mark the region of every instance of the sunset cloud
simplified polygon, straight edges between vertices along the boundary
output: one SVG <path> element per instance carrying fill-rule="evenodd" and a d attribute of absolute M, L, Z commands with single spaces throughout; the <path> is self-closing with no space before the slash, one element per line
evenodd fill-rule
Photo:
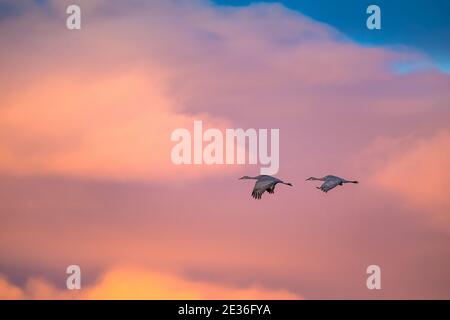
<path fill-rule="evenodd" d="M 154 300 L 175 299 L 188 300 L 211 299 L 240 300 L 263 299 L 301 299 L 302 297 L 285 290 L 272 290 L 256 286 L 237 288 L 211 283 L 187 280 L 175 275 L 164 274 L 143 268 L 133 267 L 121 267 L 112 269 L 101 276 L 97 283 L 78 290 L 69 290 L 54 286 L 44 279 L 40 278 L 30 278 L 22 289 L 12 284 L 5 277 L 0 277 L 0 299 L 109 299 L 150 299 Z"/>
<path fill-rule="evenodd" d="M 223 12 L 196 1 L 181 6 L 165 1 L 146 2 L 141 1 L 115 6 L 122 14 L 107 9 L 107 2 L 90 2 L 86 3 L 85 27 L 79 32 L 69 32 L 61 21 L 63 4 L 57 1 L 41 7 L 32 6 L 19 17 L 1 22 L 1 29 L 10 48 L 1 53 L 1 66 L 7 75 L 0 78 L 4 100 L 0 115 L 0 170 L 6 173 L 23 174 L 62 175 L 93 178 L 161 180 L 177 176 L 198 176 L 210 172 L 219 172 L 225 167 L 177 167 L 170 162 L 170 133 L 177 128 L 191 128 L 194 120 L 202 120 L 211 127 L 278 128 L 288 131 L 300 124 L 297 134 L 305 134 L 313 123 L 305 122 L 314 110 L 327 110 L 331 104 L 341 113 L 351 115 L 356 122 L 362 111 L 375 113 L 414 112 L 440 105 L 449 95 L 441 83 L 449 81 L 438 74 L 400 78 L 389 71 L 390 65 L 397 61 L 426 59 L 418 54 L 359 46 L 329 27 L 276 5 L 259 5 Z M 377 89 L 377 95 L 372 94 L 371 89 L 379 81 L 387 85 Z M 33 60 L 29 59 L 28 52 L 33 52 Z M 351 128 L 343 121 L 342 127 Z M 324 123 L 331 130 L 335 129 Z"/>

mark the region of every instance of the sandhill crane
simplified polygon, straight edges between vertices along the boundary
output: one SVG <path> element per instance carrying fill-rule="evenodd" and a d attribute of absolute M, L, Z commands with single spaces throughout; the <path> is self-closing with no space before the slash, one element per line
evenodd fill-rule
<path fill-rule="evenodd" d="M 275 193 L 274 192 L 275 186 L 279 183 L 291 186 L 293 185 L 290 183 L 283 182 L 283 181 L 274 177 L 266 175 L 261 175 L 254 177 L 244 176 L 240 178 L 240 180 L 245 179 L 252 179 L 257 180 L 254 187 L 252 192 L 252 196 L 256 199 L 261 199 L 262 194 L 266 191 L 271 194 Z"/>
<path fill-rule="evenodd" d="M 331 175 L 327 175 L 322 178 L 319 178 L 311 177 L 305 180 L 308 181 L 312 181 L 316 180 L 320 181 L 324 181 L 324 183 L 319 187 L 316 188 L 319 189 L 326 193 L 337 186 L 341 186 L 345 183 L 358 183 L 358 181 L 351 181 L 335 176 Z"/>

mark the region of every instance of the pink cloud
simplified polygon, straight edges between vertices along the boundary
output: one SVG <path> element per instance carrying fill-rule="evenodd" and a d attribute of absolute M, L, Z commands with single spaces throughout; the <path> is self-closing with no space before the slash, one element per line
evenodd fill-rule
<path fill-rule="evenodd" d="M 421 138 L 411 141 L 407 147 L 398 142 L 395 145 L 395 150 L 388 154 L 388 158 L 387 163 L 380 167 L 377 171 L 374 178 L 376 183 L 387 190 L 402 197 L 409 206 L 423 208 L 425 211 L 426 215 L 431 215 L 431 220 L 434 224 L 439 225 L 449 226 L 450 199 L 448 198 L 447 184 L 450 178 L 450 174 L 447 169 L 450 164 L 450 136 L 448 132 L 443 131 L 429 138 Z"/>
<path fill-rule="evenodd" d="M 448 99 L 448 91 L 440 84 L 450 82 L 447 77 L 435 73 L 409 77 L 392 75 L 388 66 L 400 59 L 425 59 L 416 53 L 401 53 L 390 50 L 362 47 L 348 40 L 331 28 L 275 5 L 259 5 L 222 12 L 200 3 L 180 6 L 164 2 L 140 3 L 136 6 L 121 4 L 121 15 L 106 10 L 108 3 L 100 2 L 86 4 L 89 19 L 84 20 L 86 27 L 78 33 L 68 31 L 60 23 L 62 4 L 58 2 L 41 9 L 34 7 L 17 19 L 3 21 L 1 30 L 14 30 L 4 36 L 12 48 L 2 53 L 2 67 L 10 76 L 0 79 L 6 99 L 1 113 L 0 168 L 3 172 L 22 174 L 50 174 L 119 179 L 163 179 L 178 174 L 197 176 L 218 168 L 190 168 L 174 167 L 169 158 L 172 143 L 168 138 L 173 129 L 181 127 L 191 128 L 193 120 L 200 118 L 212 127 L 270 127 L 281 128 L 285 138 L 292 131 L 306 142 L 308 134 L 319 126 L 335 133 L 341 142 L 364 126 L 369 114 L 378 115 L 406 109 L 410 111 L 438 107 Z M 347 119 L 339 124 L 329 123 L 322 113 L 337 112 Z M 27 52 L 33 52 L 33 60 L 28 59 Z M 291 149 L 291 143 L 285 143 L 285 149 Z M 364 134 L 365 139 L 371 139 L 369 132 Z M 52 10 L 49 17 L 44 10 Z"/>

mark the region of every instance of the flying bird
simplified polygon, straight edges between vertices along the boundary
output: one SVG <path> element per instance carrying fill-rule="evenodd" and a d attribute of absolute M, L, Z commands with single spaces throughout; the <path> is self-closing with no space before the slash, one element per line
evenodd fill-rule
<path fill-rule="evenodd" d="M 271 194 L 275 193 L 274 192 L 275 186 L 280 183 L 285 185 L 292 186 L 292 184 L 290 183 L 283 182 L 283 181 L 274 177 L 266 175 L 261 175 L 254 177 L 244 176 L 240 178 L 240 180 L 247 179 L 252 179 L 256 180 L 256 182 L 252 192 L 252 197 L 256 199 L 261 199 L 262 194 L 266 191 Z"/>
<path fill-rule="evenodd" d="M 347 180 L 336 176 L 330 175 L 328 175 L 321 178 L 309 177 L 311 178 L 306 179 L 306 181 L 313 181 L 315 180 L 320 181 L 324 181 L 324 183 L 319 187 L 316 188 L 319 189 L 326 193 L 337 186 L 341 186 L 346 183 L 353 183 L 357 184 L 358 182 L 359 181 L 355 181 Z"/>

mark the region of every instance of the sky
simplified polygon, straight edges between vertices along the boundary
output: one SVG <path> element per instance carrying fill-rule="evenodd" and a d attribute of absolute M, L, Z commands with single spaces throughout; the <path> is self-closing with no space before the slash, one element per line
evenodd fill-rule
<path fill-rule="evenodd" d="M 97 299 L 120 298 L 165 299 L 418 299 L 450 299 L 450 200 L 446 182 L 450 179 L 450 76 L 444 66 L 449 61 L 448 41 L 442 41 L 449 31 L 446 4 L 436 0 L 426 11 L 421 0 L 404 8 L 381 1 L 382 31 L 365 31 L 365 11 L 347 1 L 329 11 L 319 2 L 256 3 L 217 1 L 76 1 L 82 9 L 82 30 L 67 30 L 65 7 L 73 1 L 4 1 L 0 1 L 0 96 L 0 299 Z M 280 130 L 280 169 L 277 175 L 294 186 L 277 186 L 274 195 L 264 194 L 260 202 L 251 198 L 252 181 L 238 181 L 240 176 L 260 174 L 258 165 L 174 165 L 171 161 L 171 132 L 179 127 L 192 130 L 195 119 L 210 128 L 276 128 Z M 359 180 L 360 184 L 338 187 L 325 195 L 304 179 L 328 174 Z M 82 290 L 66 290 L 66 267 L 75 263 L 82 269 Z M 366 289 L 366 267 L 379 264 L 382 274 L 382 290 Z"/>

